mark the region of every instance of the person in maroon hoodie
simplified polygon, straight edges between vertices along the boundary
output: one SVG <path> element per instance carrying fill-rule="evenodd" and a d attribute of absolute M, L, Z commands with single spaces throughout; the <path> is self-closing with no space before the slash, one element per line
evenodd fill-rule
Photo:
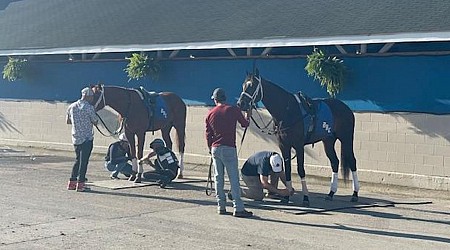
<path fill-rule="evenodd" d="M 226 207 L 226 195 L 224 189 L 224 171 L 227 171 L 231 187 L 231 192 L 233 199 L 233 208 L 234 206 L 233 216 L 238 217 L 250 217 L 254 214 L 249 211 L 245 210 L 240 194 L 240 189 L 238 163 L 236 144 L 236 126 L 238 121 L 243 128 L 249 126 L 249 115 L 244 116 L 238 107 L 226 104 L 226 99 L 225 90 L 216 87 L 211 98 L 214 100 L 216 106 L 210 110 L 206 118 L 206 135 L 207 145 L 212 156 L 215 169 L 215 183 L 216 197 L 218 204 L 218 214 L 227 214 Z"/>

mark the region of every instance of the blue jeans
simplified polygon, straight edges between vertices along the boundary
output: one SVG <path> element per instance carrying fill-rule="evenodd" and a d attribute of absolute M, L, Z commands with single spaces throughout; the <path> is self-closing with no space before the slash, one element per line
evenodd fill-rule
<path fill-rule="evenodd" d="M 231 187 L 231 192 L 233 199 L 233 206 L 235 211 L 244 211 L 244 205 L 241 199 L 240 192 L 239 172 L 238 167 L 238 161 L 236 148 L 227 146 L 220 146 L 218 147 L 212 147 L 211 152 L 215 169 L 215 183 L 216 197 L 218 204 L 218 209 L 225 210 L 226 206 L 226 195 L 224 189 L 224 173 L 226 168 L 229 179 Z"/>
<path fill-rule="evenodd" d="M 108 170 L 112 172 L 112 174 L 110 175 L 117 177 L 119 173 L 121 173 L 127 176 L 131 175 L 132 167 L 129 163 L 125 162 L 119 163 L 115 165 L 111 164 L 108 160 L 106 163 L 105 161 L 105 166 L 107 169 Z"/>

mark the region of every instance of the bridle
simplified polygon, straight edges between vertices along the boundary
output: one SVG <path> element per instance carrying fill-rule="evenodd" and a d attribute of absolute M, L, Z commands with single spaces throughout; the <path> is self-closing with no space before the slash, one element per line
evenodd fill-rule
<path fill-rule="evenodd" d="M 252 95 L 246 92 L 247 89 L 242 91 L 241 93 L 241 97 L 244 96 L 250 99 L 249 105 L 250 111 L 254 109 L 258 115 L 262 123 L 263 122 L 264 123 L 263 119 L 261 115 L 256 108 L 256 103 L 263 100 L 264 94 L 264 93 L 262 85 L 262 80 L 261 76 L 258 76 L 252 75 L 250 79 L 246 82 L 246 85 L 250 84 L 253 85 L 253 80 L 254 78 L 258 82 L 255 90 Z M 267 129 L 273 121 L 273 118 L 266 124 L 262 127 L 257 123 L 253 117 L 252 115 L 251 117 L 252 121 L 256 124 L 255 125 L 261 132 L 266 133 L 270 135 L 274 133 L 274 131 L 266 131 Z M 257 100 L 258 94 L 260 94 L 260 96 L 259 100 Z"/>
<path fill-rule="evenodd" d="M 124 127 L 124 120 L 127 118 L 124 118 L 121 120 L 119 128 L 116 131 L 112 132 L 97 112 L 96 113 L 96 114 L 102 124 L 110 134 L 109 136 L 104 134 L 99 128 L 96 124 L 95 126 L 99 132 L 100 133 L 104 136 L 109 137 L 113 136 L 117 136 L 121 132 Z M 96 110 L 100 103 L 103 101 L 103 107 L 106 107 L 106 100 L 104 92 L 104 86 L 103 84 L 99 86 L 101 87 L 99 99 L 97 101 L 94 106 L 95 111 Z"/>
<path fill-rule="evenodd" d="M 251 85 L 253 85 L 253 78 L 254 78 L 258 81 L 258 85 L 257 85 L 255 90 L 252 95 L 251 95 L 244 90 L 241 92 L 241 96 L 245 96 L 249 98 L 250 99 L 249 106 L 250 104 L 250 109 L 254 109 L 253 108 L 258 101 L 262 100 L 264 95 L 260 75 L 259 77 L 252 75 L 250 80 L 249 80 L 245 83 L 247 84 L 250 82 Z M 257 101 L 256 99 L 258 95 L 259 91 L 261 96 L 260 100 Z"/>
<path fill-rule="evenodd" d="M 94 107 L 95 111 L 96 110 L 98 106 L 101 102 L 103 99 L 103 103 L 104 107 L 106 106 L 106 102 L 104 92 L 104 86 L 103 84 L 99 86 L 101 87 L 100 93 L 101 93 L 99 98 L 95 104 Z"/>

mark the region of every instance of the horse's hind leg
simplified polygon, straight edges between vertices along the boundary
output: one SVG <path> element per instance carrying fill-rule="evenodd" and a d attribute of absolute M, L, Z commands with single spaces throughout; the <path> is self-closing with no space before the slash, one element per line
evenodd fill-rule
<path fill-rule="evenodd" d="M 332 172 L 330 191 L 326 198 L 324 199 L 328 200 L 332 200 L 334 195 L 337 191 L 338 187 L 338 174 L 339 160 L 336 154 L 335 147 L 336 138 L 328 138 L 323 140 L 324 149 L 327 156 L 330 161 Z"/>
<path fill-rule="evenodd" d="M 356 160 L 354 155 L 353 144 L 353 136 L 352 138 L 348 138 L 344 139 L 341 140 L 341 159 L 342 163 L 341 164 L 344 171 L 345 172 L 347 172 L 344 176 L 348 176 L 348 172 L 350 170 L 352 174 L 352 180 L 353 194 L 351 200 L 353 202 L 357 202 L 358 200 L 358 194 L 360 186 L 359 183 L 357 172 L 356 164 Z"/>
<path fill-rule="evenodd" d="M 177 141 L 178 149 L 180 156 L 179 166 L 180 168 L 177 178 L 183 178 L 184 166 L 184 160 L 185 140 L 185 130 L 186 124 L 185 120 L 182 120 L 181 122 L 173 124 L 176 131 Z"/>

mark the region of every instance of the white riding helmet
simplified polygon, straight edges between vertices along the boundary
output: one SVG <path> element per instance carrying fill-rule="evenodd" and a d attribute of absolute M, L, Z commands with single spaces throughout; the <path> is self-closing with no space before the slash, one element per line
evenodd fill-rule
<path fill-rule="evenodd" d="M 278 154 L 272 154 L 274 155 L 270 156 L 270 164 L 274 173 L 278 173 L 282 171 L 283 169 L 283 161 L 282 157 Z"/>
<path fill-rule="evenodd" d="M 128 142 L 128 140 L 125 134 L 126 133 L 121 133 L 119 136 L 119 140 L 122 141 Z"/>

